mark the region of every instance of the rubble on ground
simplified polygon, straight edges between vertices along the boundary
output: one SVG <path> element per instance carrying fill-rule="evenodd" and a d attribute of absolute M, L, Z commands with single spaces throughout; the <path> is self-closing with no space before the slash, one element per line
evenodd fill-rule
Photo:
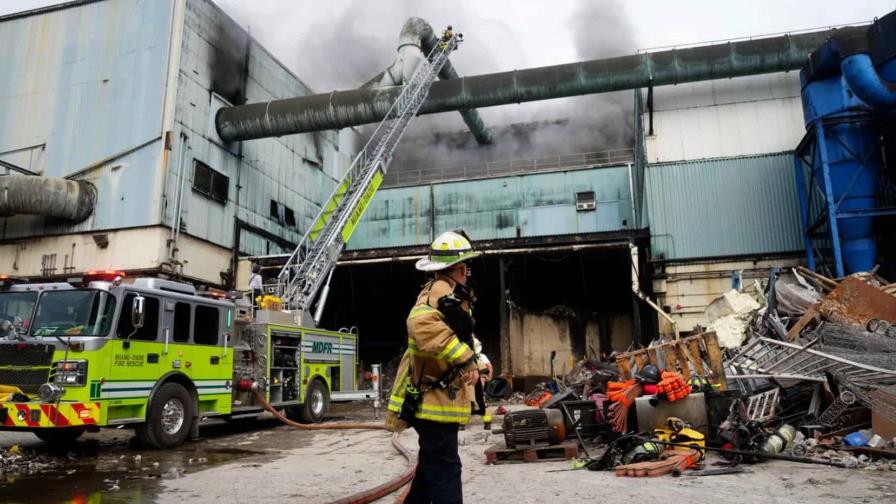
<path fill-rule="evenodd" d="M 574 467 L 598 470 L 615 469 L 618 476 L 643 477 L 677 474 L 700 467 L 706 451 L 717 451 L 724 463 L 732 466 L 776 459 L 872 471 L 896 471 L 896 286 L 870 271 L 834 280 L 801 267 L 785 271 L 774 270 L 767 280 L 725 293 L 706 309 L 709 328 L 677 340 L 659 340 L 642 349 L 613 355 L 615 362 L 586 359 L 578 362 L 570 373 L 545 381 L 527 392 L 515 391 L 511 404 L 525 403 L 530 409 L 561 409 L 565 420 L 566 439 L 575 439 L 586 456 Z M 487 451 L 491 463 L 515 460 L 533 461 L 569 455 L 568 449 L 549 451 L 541 445 L 555 415 L 520 414 L 520 407 L 503 408 L 505 437 L 526 454 L 514 458 L 496 445 Z M 589 448 L 602 456 L 590 456 L 585 447 Z M 531 446 L 525 446 L 526 435 L 531 437 Z"/>
<path fill-rule="evenodd" d="M 0 447 L 0 476 L 7 475 L 25 475 L 30 476 L 61 469 L 65 465 L 63 459 L 51 455 L 43 454 L 30 450 L 21 448 L 18 444 L 7 448 Z"/>

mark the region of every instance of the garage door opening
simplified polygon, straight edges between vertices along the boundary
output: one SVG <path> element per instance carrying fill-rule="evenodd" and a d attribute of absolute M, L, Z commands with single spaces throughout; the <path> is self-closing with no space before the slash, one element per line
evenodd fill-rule
<path fill-rule="evenodd" d="M 615 351 L 624 351 L 639 342 L 649 341 L 656 333 L 655 316 L 644 310 L 631 293 L 631 266 L 628 246 L 615 246 L 524 253 L 492 254 L 472 260 L 471 266 L 477 297 L 474 307 L 475 331 L 497 372 L 509 374 L 528 383 L 549 377 L 550 371 L 550 352 L 556 352 L 554 367 L 557 374 L 565 373 L 582 357 L 605 357 Z M 413 260 L 347 263 L 339 266 L 334 274 L 331 295 L 321 326 L 336 328 L 357 327 L 360 334 L 360 358 L 363 363 L 387 362 L 399 359 L 407 342 L 406 318 L 428 276 L 415 270 Z"/>

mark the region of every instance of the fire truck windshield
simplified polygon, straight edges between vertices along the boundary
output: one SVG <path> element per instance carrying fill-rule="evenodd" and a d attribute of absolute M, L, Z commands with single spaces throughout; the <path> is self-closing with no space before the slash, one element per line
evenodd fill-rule
<path fill-rule="evenodd" d="M 30 325 L 30 335 L 35 336 L 104 336 L 108 334 L 111 328 L 115 305 L 115 299 L 109 292 L 98 290 L 87 289 L 83 290 L 46 291 L 40 296 L 34 319 Z"/>
<path fill-rule="evenodd" d="M 36 302 L 38 296 L 37 292 L 0 292 L 0 327 L 6 327 L 10 330 L 15 329 L 17 333 L 23 333 L 27 332 Z"/>

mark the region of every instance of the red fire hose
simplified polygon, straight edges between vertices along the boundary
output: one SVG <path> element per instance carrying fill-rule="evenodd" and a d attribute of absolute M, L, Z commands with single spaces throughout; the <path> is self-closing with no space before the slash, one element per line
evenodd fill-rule
<path fill-rule="evenodd" d="M 416 464 L 411 453 L 399 440 L 399 433 L 393 433 L 391 440 L 393 446 L 407 461 L 408 467 L 403 473 L 387 482 L 370 489 L 333 501 L 329 504 L 366 504 L 383 497 L 397 490 L 406 485 L 413 479 L 416 468 Z M 293 421 L 287 418 L 268 403 L 260 392 L 256 392 L 256 398 L 261 405 L 278 419 L 284 423 L 300 430 L 388 430 L 385 425 L 377 424 L 368 424 L 357 422 L 342 422 L 319 424 L 304 424 Z M 407 490 L 398 497 L 396 502 L 400 504 L 404 500 Z"/>

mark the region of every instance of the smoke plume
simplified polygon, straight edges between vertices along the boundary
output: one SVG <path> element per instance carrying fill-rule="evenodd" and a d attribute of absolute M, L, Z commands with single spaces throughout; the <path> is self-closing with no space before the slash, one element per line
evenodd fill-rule
<path fill-rule="evenodd" d="M 449 22 L 476 34 L 469 36 L 451 60 L 462 76 L 536 66 L 525 51 L 522 37 L 542 37 L 547 41 L 556 36 L 548 31 L 532 32 L 496 19 L 483 17 L 473 2 L 438 3 L 403 0 L 384 2 L 361 1 L 335 5 L 331 11 L 321 13 L 319 2 L 278 2 L 283 9 L 274 9 L 232 0 L 218 0 L 241 24 L 252 26 L 252 33 L 316 92 L 356 88 L 387 67 L 395 56 L 399 30 L 408 17 L 417 16 L 429 21 L 437 31 Z M 408 170 L 557 155 L 630 147 L 633 142 L 632 92 L 619 92 L 488 108 L 479 111 L 496 138 L 491 146 L 478 146 L 456 112 L 418 117 L 399 147 L 391 170 Z M 580 0 L 565 23 L 575 47 L 575 58 L 581 60 L 631 54 L 638 45 L 621 0 L 614 0 L 597 3 Z M 544 4 L 538 2 L 520 5 L 537 12 Z M 538 65 L 564 62 L 541 60 Z M 313 11 L 317 17 L 302 16 Z"/>

